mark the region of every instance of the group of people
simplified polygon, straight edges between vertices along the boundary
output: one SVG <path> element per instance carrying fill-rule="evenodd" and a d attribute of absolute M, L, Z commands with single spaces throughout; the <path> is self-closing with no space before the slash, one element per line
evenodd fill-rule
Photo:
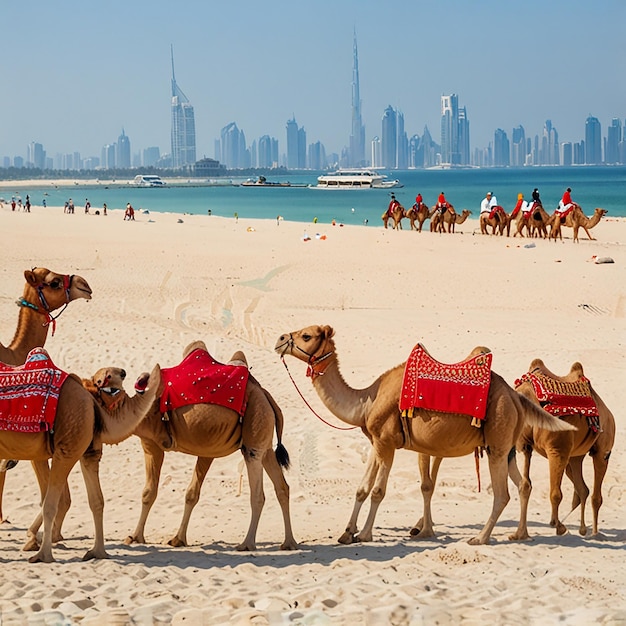
<path fill-rule="evenodd" d="M 30 212 L 31 204 L 29 195 L 26 195 L 26 199 L 23 205 L 21 197 L 16 200 L 15 196 L 12 197 L 11 202 L 12 211 L 16 211 L 16 206 L 18 210 L 22 210 L 25 212 Z"/>

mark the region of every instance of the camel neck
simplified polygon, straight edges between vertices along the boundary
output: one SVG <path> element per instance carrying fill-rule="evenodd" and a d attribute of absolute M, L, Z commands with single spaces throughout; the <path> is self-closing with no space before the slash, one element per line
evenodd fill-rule
<path fill-rule="evenodd" d="M 2 356 L 1 361 L 14 365 L 20 365 L 24 363 L 29 352 L 36 347 L 43 347 L 46 341 L 49 327 L 47 323 L 46 316 L 36 309 L 25 306 L 21 306 L 18 318 L 18 323 L 15 335 L 9 346 L 4 348 L 1 353 Z"/>

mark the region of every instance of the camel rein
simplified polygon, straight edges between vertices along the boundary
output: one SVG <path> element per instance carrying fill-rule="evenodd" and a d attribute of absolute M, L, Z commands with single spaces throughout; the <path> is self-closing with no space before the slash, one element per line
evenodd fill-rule
<path fill-rule="evenodd" d="M 57 315 L 53 316 L 42 289 L 46 287 L 51 287 L 55 288 L 51 284 L 45 283 L 38 285 L 37 290 L 38 297 L 40 302 L 40 306 L 34 304 L 22 297 L 15 302 L 20 307 L 28 308 L 41 314 L 47 318 L 43 326 L 47 326 L 51 325 L 51 333 L 53 337 L 56 330 L 56 320 L 66 309 L 70 301 L 70 289 L 73 276 L 67 275 L 63 275 L 63 286 L 66 296 L 66 301 L 64 305 L 60 310 Z"/>
<path fill-rule="evenodd" d="M 293 377 L 290 372 L 286 362 L 283 356 L 281 354 L 281 360 L 287 372 L 289 377 L 295 388 L 305 404 L 314 415 L 321 421 L 325 424 L 329 426 L 338 430 L 345 430 L 343 431 L 352 430 L 358 428 L 358 426 L 343 427 L 337 426 L 329 422 L 319 415 L 313 408 L 306 399 L 298 387 Z"/>

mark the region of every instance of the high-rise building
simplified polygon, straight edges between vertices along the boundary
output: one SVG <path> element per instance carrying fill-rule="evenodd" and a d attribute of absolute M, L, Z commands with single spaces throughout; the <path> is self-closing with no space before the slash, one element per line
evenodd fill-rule
<path fill-rule="evenodd" d="M 585 127 L 585 164 L 596 165 L 602 163 L 602 148 L 601 125 L 598 119 L 590 115 L 586 120 Z"/>
<path fill-rule="evenodd" d="M 245 167 L 245 137 L 242 131 L 239 130 L 235 122 L 232 122 L 221 129 L 221 153 L 218 160 L 229 169 L 236 169 Z"/>
<path fill-rule="evenodd" d="M 441 95 L 441 163 L 445 165 L 468 165 L 470 161 L 470 144 L 469 121 L 465 107 L 459 109 L 457 94 Z"/>
<path fill-rule="evenodd" d="M 116 166 L 116 144 L 107 144 L 102 148 L 101 159 L 102 167 L 105 169 L 114 169 Z"/>
<path fill-rule="evenodd" d="M 402 112 L 398 111 L 397 114 L 397 168 L 404 170 L 408 168 L 408 153 L 409 147 L 407 134 L 404 128 L 404 116 Z"/>
<path fill-rule="evenodd" d="M 560 148 L 559 144 L 558 133 L 556 129 L 552 124 L 551 120 L 546 120 L 541 139 L 541 145 L 539 157 L 539 165 L 560 165 Z"/>
<path fill-rule="evenodd" d="M 379 137 L 375 136 L 371 142 L 371 163 L 372 167 L 382 167 L 381 142 Z"/>
<path fill-rule="evenodd" d="M 118 139 L 116 146 L 116 167 L 126 169 L 130 168 L 131 164 L 131 150 L 129 137 L 125 135 L 124 128 Z"/>
<path fill-rule="evenodd" d="M 352 167 L 361 167 L 366 165 L 365 158 L 365 128 L 362 121 L 359 79 L 358 57 L 357 40 L 355 31 L 353 43 L 353 67 L 352 90 L 352 122 L 350 139 L 349 158 L 349 165 Z"/>
<path fill-rule="evenodd" d="M 381 152 L 382 166 L 389 169 L 395 169 L 397 166 L 397 113 L 390 104 L 385 110 L 382 120 L 382 135 Z"/>
<path fill-rule="evenodd" d="M 148 147 L 143 150 L 142 163 L 143 166 L 148 167 L 155 166 L 158 162 L 160 158 L 160 151 L 159 147 Z"/>
<path fill-rule="evenodd" d="M 621 163 L 620 150 L 620 143 L 622 140 L 622 129 L 621 120 L 618 118 L 613 118 L 607 132 L 607 137 L 605 153 L 605 162 L 608 164 L 612 164 Z"/>
<path fill-rule="evenodd" d="M 511 165 L 515 167 L 523 167 L 526 163 L 527 145 L 524 127 L 520 125 L 520 126 L 514 128 L 512 133 L 511 154 Z"/>
<path fill-rule="evenodd" d="M 39 169 L 45 169 L 46 153 L 41 143 L 31 142 L 27 147 L 27 157 L 26 162 L 28 167 L 33 167 Z"/>
<path fill-rule="evenodd" d="M 294 115 L 290 121 L 289 119 L 286 126 L 287 138 L 287 169 L 304 169 L 306 166 L 306 133 L 303 127 L 299 128 Z"/>
<path fill-rule="evenodd" d="M 501 129 L 496 129 L 494 136 L 494 144 L 493 165 L 496 167 L 508 167 L 510 163 L 510 146 L 508 137 L 505 131 Z"/>
<path fill-rule="evenodd" d="M 172 164 L 175 169 L 188 164 L 193 164 L 196 160 L 196 145 L 194 109 L 185 95 L 176 83 L 174 70 L 173 45 L 171 51 L 172 74 L 171 85 L 172 90 L 171 107 L 171 142 Z"/>

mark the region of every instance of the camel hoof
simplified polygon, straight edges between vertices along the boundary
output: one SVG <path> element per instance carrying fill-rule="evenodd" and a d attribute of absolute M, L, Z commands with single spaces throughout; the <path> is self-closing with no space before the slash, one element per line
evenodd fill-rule
<path fill-rule="evenodd" d="M 168 545 L 178 548 L 179 547 L 186 547 L 187 545 L 186 541 L 180 539 L 176 536 L 174 537 L 168 541 Z"/>
<path fill-rule="evenodd" d="M 568 532 L 566 526 L 559 522 L 556 527 L 556 531 L 558 536 L 564 535 L 565 534 Z"/>
<path fill-rule="evenodd" d="M 345 531 L 338 540 L 338 542 L 345 545 L 349 545 L 356 542 L 357 540 L 354 534 L 348 531 Z"/>
<path fill-rule="evenodd" d="M 412 528 L 410 534 L 410 540 L 415 540 L 432 539 L 436 538 L 436 534 L 433 531 L 429 532 L 424 532 L 422 529 L 421 531 L 416 528 Z M 414 533 L 415 530 L 419 531 Z"/>
<path fill-rule="evenodd" d="M 132 545 L 133 543 L 144 544 L 145 542 L 144 538 L 142 537 L 140 538 L 135 536 L 131 536 L 129 535 L 123 541 L 124 545 Z"/>
<path fill-rule="evenodd" d="M 532 541 L 532 539 L 528 533 L 526 532 L 517 532 L 512 534 L 508 537 L 510 541 Z"/>
<path fill-rule="evenodd" d="M 29 558 L 29 563 L 39 563 L 37 562 L 51 563 L 55 561 L 51 553 L 47 554 L 41 551 L 34 555 Z"/>
<path fill-rule="evenodd" d="M 489 537 L 485 540 L 484 540 L 479 537 L 475 537 L 470 539 L 467 543 L 470 545 L 489 545 L 490 541 Z"/>
<path fill-rule="evenodd" d="M 85 561 L 97 559 L 106 559 L 110 558 L 108 554 L 104 548 L 99 549 L 93 548 L 86 553 L 81 560 Z"/>
<path fill-rule="evenodd" d="M 372 542 L 373 540 L 373 536 L 371 533 L 367 535 L 360 534 L 355 537 L 355 542 L 363 543 Z"/>
<path fill-rule="evenodd" d="M 300 548 L 299 544 L 294 540 L 296 539 L 291 539 L 293 540 L 286 541 L 281 544 L 280 549 L 283 550 L 288 551 L 297 550 Z"/>
<path fill-rule="evenodd" d="M 256 550 L 256 545 L 254 544 L 249 545 L 244 542 L 244 543 L 240 544 L 236 546 L 236 550 L 240 552 L 251 552 Z"/>
<path fill-rule="evenodd" d="M 579 530 L 579 534 L 582 536 L 586 536 L 588 531 L 588 528 L 585 526 L 581 526 Z"/>
<path fill-rule="evenodd" d="M 36 551 L 40 549 L 40 545 L 36 537 L 32 537 L 28 539 L 22 549 L 22 551 Z"/>

